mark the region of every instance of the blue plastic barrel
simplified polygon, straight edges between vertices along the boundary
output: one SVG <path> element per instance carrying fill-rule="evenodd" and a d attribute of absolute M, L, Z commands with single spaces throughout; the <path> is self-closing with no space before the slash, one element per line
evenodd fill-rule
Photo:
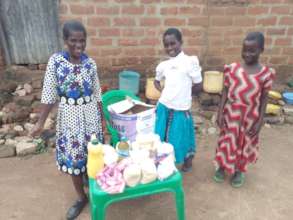
<path fill-rule="evenodd" d="M 130 91 L 134 94 L 138 94 L 139 90 L 139 86 L 140 74 L 134 71 L 133 71 L 126 70 L 119 73 L 119 89 L 121 90 L 125 90 Z"/>

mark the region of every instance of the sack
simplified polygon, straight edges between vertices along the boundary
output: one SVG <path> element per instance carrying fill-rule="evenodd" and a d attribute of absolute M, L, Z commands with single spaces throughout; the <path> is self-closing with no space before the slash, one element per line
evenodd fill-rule
<path fill-rule="evenodd" d="M 146 184 L 155 181 L 157 177 L 157 170 L 154 161 L 151 159 L 146 159 L 148 160 L 144 160 L 141 164 L 142 175 L 141 182 L 142 184 Z"/>
<path fill-rule="evenodd" d="M 170 176 L 177 171 L 177 169 L 175 165 L 173 155 L 170 154 L 170 155 L 166 157 L 162 160 L 159 163 L 157 171 L 158 179 L 161 180 L 167 179 Z"/>
<path fill-rule="evenodd" d="M 130 164 L 130 165 L 126 167 L 123 173 L 124 182 L 125 181 L 127 186 L 132 187 L 136 186 L 140 181 L 141 179 L 141 169 L 139 165 L 135 164 Z"/>

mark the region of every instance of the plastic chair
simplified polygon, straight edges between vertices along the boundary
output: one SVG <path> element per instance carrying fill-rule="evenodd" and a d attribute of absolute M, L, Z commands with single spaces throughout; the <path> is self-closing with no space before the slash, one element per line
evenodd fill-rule
<path fill-rule="evenodd" d="M 165 192 L 170 192 L 174 193 L 176 203 L 177 215 L 178 220 L 185 220 L 185 208 L 184 193 L 182 185 L 182 175 L 178 172 L 167 179 L 163 181 L 158 180 L 154 182 L 147 184 L 141 184 L 137 186 L 133 187 L 126 187 L 124 192 L 119 194 L 108 194 L 100 189 L 100 188 L 97 184 L 95 179 L 89 179 L 89 192 L 91 212 L 91 220 L 104 220 L 106 215 L 106 209 L 111 203 L 135 198 L 155 194 Z"/>
<path fill-rule="evenodd" d="M 111 136 L 111 145 L 113 146 L 117 145 L 116 144 L 119 140 L 119 135 L 117 130 L 112 127 L 111 122 L 110 114 L 107 107 L 110 105 L 123 100 L 126 99 L 127 96 L 130 97 L 135 100 L 140 100 L 140 98 L 134 95 L 132 92 L 124 90 L 112 90 L 108 91 L 102 95 L 102 101 L 103 111 L 106 122 L 107 129 Z"/>

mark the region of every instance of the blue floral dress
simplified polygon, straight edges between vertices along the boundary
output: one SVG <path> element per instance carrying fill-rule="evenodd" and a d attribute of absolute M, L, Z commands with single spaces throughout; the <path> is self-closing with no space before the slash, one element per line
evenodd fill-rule
<path fill-rule="evenodd" d="M 69 62 L 69 54 L 66 52 L 59 52 L 50 57 L 45 75 L 43 88 L 41 102 L 45 104 L 53 104 L 59 101 L 56 130 L 56 160 L 58 169 L 66 173 L 73 175 L 80 175 L 86 171 L 87 153 L 87 144 L 92 134 L 96 134 L 101 142 L 103 138 L 101 122 L 101 113 L 98 104 L 101 100 L 101 91 L 95 62 L 90 58 L 84 54 L 81 57 L 81 64 L 73 64 Z"/>

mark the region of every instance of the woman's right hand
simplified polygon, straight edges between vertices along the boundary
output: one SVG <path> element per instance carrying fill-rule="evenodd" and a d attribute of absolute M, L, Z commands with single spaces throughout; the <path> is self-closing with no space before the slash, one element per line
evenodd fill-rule
<path fill-rule="evenodd" d="M 216 122 L 219 128 L 222 128 L 224 124 L 224 120 L 223 115 L 222 113 L 218 113 Z"/>
<path fill-rule="evenodd" d="M 31 137 L 35 137 L 40 135 L 43 129 L 43 125 L 39 123 L 37 123 L 29 133 L 29 134 Z"/>

